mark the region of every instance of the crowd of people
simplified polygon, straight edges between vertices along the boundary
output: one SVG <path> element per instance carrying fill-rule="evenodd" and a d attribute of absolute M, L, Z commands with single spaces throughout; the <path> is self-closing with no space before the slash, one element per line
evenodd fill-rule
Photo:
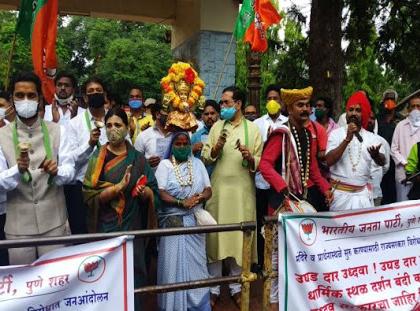
<path fill-rule="evenodd" d="M 40 79 L 34 73 L 21 73 L 12 81 L 10 92 L 0 92 L 0 239 L 35 238 L 87 233 L 124 231 L 151 228 L 187 227 L 213 223 L 222 224 L 256 220 L 258 225 L 251 254 L 256 270 L 260 269 L 263 262 L 263 238 L 260 234 L 263 216 L 283 211 L 336 211 L 356 209 L 420 198 L 420 163 L 418 154 L 420 139 L 420 89 L 399 103 L 406 108 L 397 113 L 398 94 L 393 90 L 385 90 L 378 114 L 374 114 L 372 101 L 366 91 L 357 90 L 346 101 L 345 111 L 337 124 L 334 120 L 333 101 L 326 97 L 312 98 L 313 88 L 284 89 L 272 84 L 265 91 L 267 113 L 259 116 L 256 107 L 246 104 L 246 94 L 236 86 L 225 88 L 219 101 L 207 99 L 201 110 L 196 111 L 199 128 L 193 133 L 166 127 L 169 110 L 156 99 L 144 99 L 142 87 L 132 87 L 124 104 L 110 99 L 108 87 L 98 78 L 90 78 L 80 88 L 82 96 L 76 96 L 78 87 L 76 77 L 67 73 L 59 73 L 55 79 L 56 94 L 52 103 L 44 104 Z M 157 240 L 141 239 L 135 241 L 134 263 L 135 287 L 147 284 L 152 257 L 157 254 L 157 284 L 164 284 L 240 274 L 242 262 L 242 232 L 168 236 Z M 211 310 L 220 298 L 220 286 L 160 294 L 158 300 L 159 310 Z M 29 264 L 45 253 L 62 245 L 16 248 L 0 253 L 0 265 Z M 241 284 L 229 284 L 230 293 L 235 305 L 240 306 Z M 141 300 L 136 299 L 136 308 L 141 309 Z"/>

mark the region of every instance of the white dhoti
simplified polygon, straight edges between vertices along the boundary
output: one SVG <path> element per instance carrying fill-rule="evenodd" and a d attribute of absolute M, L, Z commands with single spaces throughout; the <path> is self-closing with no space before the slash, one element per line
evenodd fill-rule
<path fill-rule="evenodd" d="M 374 206 L 371 190 L 370 192 L 366 186 L 362 191 L 355 192 L 350 192 L 337 189 L 334 192 L 334 198 L 332 203 L 330 207 L 330 211 L 334 211 L 349 210 L 367 208 Z"/>

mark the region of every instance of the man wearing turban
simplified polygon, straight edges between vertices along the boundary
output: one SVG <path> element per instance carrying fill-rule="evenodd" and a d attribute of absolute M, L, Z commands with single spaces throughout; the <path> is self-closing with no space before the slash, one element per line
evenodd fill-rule
<path fill-rule="evenodd" d="M 357 91 L 351 95 L 346 104 L 346 112 L 347 126 L 339 128 L 333 131 L 328 139 L 326 161 L 330 168 L 331 182 L 336 191 L 334 193 L 334 199 L 329 210 L 346 210 L 371 207 L 373 204 L 372 196 L 367 186 L 372 168 L 374 164 L 381 166 L 385 165 L 384 149 L 376 135 L 366 130 L 368 126 L 371 109 L 369 101 L 367 97 L 363 91 Z"/>
<path fill-rule="evenodd" d="M 281 89 L 281 102 L 286 105 L 289 116 L 288 122 L 285 123 L 272 132 L 267 141 L 262 155 L 259 168 L 261 173 L 264 178 L 271 186 L 271 192 L 269 196 L 269 206 L 273 211 L 281 206 L 285 197 L 289 194 L 312 203 L 311 191 L 307 191 L 315 186 L 324 194 L 328 202 L 332 200 L 329 183 L 322 177 L 317 163 L 316 152 L 317 145 L 313 143 L 310 131 L 305 126 L 309 120 L 310 108 L 310 99 L 312 95 L 312 87 L 308 87 L 304 89 L 297 89 L 291 90 Z M 277 284 L 275 279 L 272 284 L 271 295 L 271 302 L 275 304 L 278 300 L 277 289 Z M 275 258 L 277 252 L 273 250 L 273 258 Z"/>

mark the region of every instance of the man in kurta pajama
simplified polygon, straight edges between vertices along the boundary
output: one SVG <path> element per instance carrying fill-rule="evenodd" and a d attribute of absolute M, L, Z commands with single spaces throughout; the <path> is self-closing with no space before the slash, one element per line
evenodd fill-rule
<path fill-rule="evenodd" d="M 31 73 L 18 75 L 13 84 L 12 99 L 17 116 L 15 121 L 0 129 L 0 192 L 7 193 L 7 213 L 5 229 L 7 239 L 38 238 L 45 237 L 60 236 L 68 234 L 66 229 L 67 215 L 64 195 L 62 186 L 73 179 L 75 172 L 73 159 L 71 155 L 71 147 L 66 136 L 64 128 L 58 124 L 41 120 L 38 116 L 39 103 L 41 96 L 41 82 L 35 74 Z M 9 257 L 11 265 L 29 264 L 47 252 L 60 247 L 59 245 L 48 245 L 35 247 L 13 248 L 9 249 Z"/>
<path fill-rule="evenodd" d="M 368 187 L 369 178 L 375 162 L 379 167 L 385 165 L 384 149 L 380 140 L 372 133 L 366 130 L 371 112 L 369 101 L 365 94 L 360 91 L 356 91 L 349 99 L 346 106 L 347 126 L 334 130 L 329 137 L 327 149 L 326 161 L 330 168 L 331 180 L 331 184 L 336 189 L 334 193 L 334 199 L 329 210 L 335 211 L 340 210 L 347 210 L 373 207 L 373 202 L 372 192 Z"/>
<path fill-rule="evenodd" d="M 400 104 L 405 104 L 408 100 L 408 110 L 409 114 L 406 119 L 399 122 L 396 126 L 392 140 L 391 149 L 391 155 L 395 163 L 395 179 L 397 202 L 408 200 L 408 194 L 411 188 L 411 183 L 401 183 L 405 178 L 405 166 L 407 163 L 407 158 L 413 145 L 420 141 L 420 90 L 418 90 L 402 100 Z"/>
<path fill-rule="evenodd" d="M 311 198 L 308 194 L 308 188 L 315 185 L 326 198 L 328 201 L 331 200 L 330 185 L 322 176 L 318 167 L 316 153 L 317 148 L 316 141 L 312 140 L 311 132 L 304 126 L 309 119 L 310 107 L 309 101 L 312 94 L 312 86 L 301 90 L 281 90 L 281 98 L 283 103 L 286 104 L 290 120 L 273 132 L 268 139 L 263 152 L 259 168 L 263 176 L 271 186 L 272 191 L 269 197 L 269 205 L 272 212 L 282 205 L 284 199 L 287 194 L 291 193 L 298 198 L 308 200 L 311 204 Z M 278 302 L 278 291 L 277 280 L 273 280 L 270 299 L 272 303 Z M 273 265 L 273 270 L 277 271 L 277 242 L 274 242 L 272 259 Z"/>
<path fill-rule="evenodd" d="M 219 224 L 236 223 L 256 220 L 254 174 L 258 166 L 262 150 L 262 139 L 258 127 L 244 118 L 242 112 L 245 102 L 245 94 L 235 87 L 229 87 L 223 91 L 221 103 L 221 120 L 215 123 L 210 131 L 208 141 L 203 148 L 202 157 L 205 163 L 215 165 L 211 178 L 213 197 L 206 203 L 206 208 Z M 242 246 L 243 236 L 242 232 L 230 232 L 209 234 L 207 242 L 207 252 L 209 260 L 209 271 L 212 276 L 219 277 L 222 273 L 222 260 L 228 258 L 226 262 L 230 267 L 229 275 L 241 274 L 242 256 Z M 236 304 L 239 303 L 240 284 L 230 284 L 230 290 Z M 211 289 L 213 304 L 216 300 L 216 296 L 220 295 L 220 286 Z M 256 262 L 256 238 L 253 247 L 253 261 Z"/>

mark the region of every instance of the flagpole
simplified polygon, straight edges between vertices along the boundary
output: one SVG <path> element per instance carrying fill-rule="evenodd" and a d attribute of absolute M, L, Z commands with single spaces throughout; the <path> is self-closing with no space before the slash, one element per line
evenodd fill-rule
<path fill-rule="evenodd" d="M 217 95 L 219 89 L 223 76 L 226 65 L 231 49 L 234 37 L 234 33 L 232 33 L 230 40 L 224 60 L 222 67 L 222 69 L 218 78 L 215 90 L 213 94 L 213 99 L 215 99 Z"/>
<path fill-rule="evenodd" d="M 11 48 L 9 54 L 8 63 L 7 65 L 5 78 L 4 82 L 4 86 L 5 90 L 8 90 L 9 84 L 10 73 L 11 69 L 13 56 L 16 44 L 16 42 L 17 36 L 15 32 L 14 35 Z"/>

